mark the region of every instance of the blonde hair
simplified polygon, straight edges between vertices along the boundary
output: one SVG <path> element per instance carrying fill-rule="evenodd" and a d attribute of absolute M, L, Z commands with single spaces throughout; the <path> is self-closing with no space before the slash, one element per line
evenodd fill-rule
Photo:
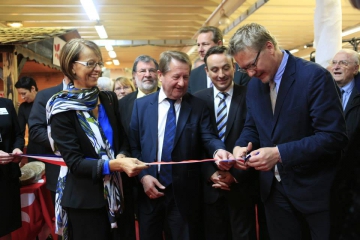
<path fill-rule="evenodd" d="M 128 86 L 131 87 L 132 91 L 135 91 L 135 88 L 131 80 L 125 77 L 119 77 L 115 80 L 113 88 L 113 92 L 115 89 L 115 85 L 117 82 L 122 85 L 124 86 Z"/>

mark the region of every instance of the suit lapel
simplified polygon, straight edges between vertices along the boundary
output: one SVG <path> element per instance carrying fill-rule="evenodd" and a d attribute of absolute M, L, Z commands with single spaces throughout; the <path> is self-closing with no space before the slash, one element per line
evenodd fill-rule
<path fill-rule="evenodd" d="M 178 118 L 177 125 L 176 134 L 174 144 L 174 149 L 181 135 L 182 131 L 183 131 L 188 119 L 192 108 L 191 109 L 191 105 L 189 101 L 189 97 L 190 95 L 188 93 L 184 95 L 182 99 L 180 113 Z"/>
<path fill-rule="evenodd" d="M 214 92 L 213 87 L 207 89 L 207 96 L 209 100 L 207 101 L 206 102 L 211 114 L 210 115 L 211 121 L 213 124 L 213 126 L 216 130 L 217 128 L 216 123 L 216 119 L 215 115 L 216 115 L 214 107 Z"/>
<path fill-rule="evenodd" d="M 276 123 L 280 113 L 282 107 L 285 101 L 287 95 L 295 79 L 293 75 L 295 74 L 295 61 L 294 57 L 290 54 L 289 55 L 288 61 L 287 63 L 282 77 L 280 86 L 278 92 L 276 102 L 274 116 L 273 121 L 273 125 L 274 127 Z"/>
<path fill-rule="evenodd" d="M 355 97 L 358 97 L 359 92 L 358 91 L 355 86 L 354 87 L 347 103 L 346 106 L 344 113 L 344 116 L 346 116 L 346 115 L 351 108 L 353 104 Z"/>
<path fill-rule="evenodd" d="M 234 86 L 233 95 L 231 101 L 228 117 L 226 126 L 225 139 L 226 139 L 231 129 L 235 119 L 235 117 L 239 108 L 237 103 L 239 103 L 241 99 L 241 98 L 245 97 L 242 95 L 240 95 L 240 90 L 235 84 Z"/>
<path fill-rule="evenodd" d="M 157 148 L 158 130 L 158 102 L 159 92 L 156 92 L 150 101 L 149 103 L 149 107 L 147 109 L 145 116 L 147 116 L 147 121 L 149 122 L 150 126 L 151 138 L 153 141 L 153 146 Z"/>

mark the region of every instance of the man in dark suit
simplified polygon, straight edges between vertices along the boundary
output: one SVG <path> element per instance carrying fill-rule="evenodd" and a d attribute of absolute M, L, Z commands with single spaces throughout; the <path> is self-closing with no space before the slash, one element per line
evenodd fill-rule
<path fill-rule="evenodd" d="M 46 109 L 46 105 L 48 101 L 54 94 L 67 88 L 70 82 L 67 77 L 64 77 L 62 83 L 56 86 L 49 88 L 43 90 L 38 92 L 33 105 L 32 110 L 30 114 L 28 122 L 29 126 L 29 141 L 30 141 L 42 146 L 42 148 L 39 148 L 38 154 L 53 154 L 52 148 L 51 148 L 47 132 Z M 53 204 L 55 201 L 55 195 L 57 183 L 60 167 L 56 165 L 45 163 L 46 186 L 50 191 L 52 196 Z"/>
<path fill-rule="evenodd" d="M 207 26 L 199 29 L 197 33 L 198 34 L 197 38 L 197 42 L 199 57 L 200 60 L 204 60 L 206 53 L 211 47 L 216 46 L 223 46 L 223 35 L 220 29 L 212 26 Z M 211 79 L 207 75 L 205 70 L 205 66 L 204 64 L 192 70 L 190 77 L 188 91 L 190 93 L 194 93 L 200 90 L 211 87 L 212 85 Z M 233 80 L 237 84 L 246 86 L 249 80 L 250 80 L 249 76 L 245 73 L 240 72 L 236 71 Z M 239 68 L 236 64 L 236 70 Z"/>
<path fill-rule="evenodd" d="M 170 161 L 196 160 L 202 158 L 202 145 L 215 159 L 232 159 L 232 155 L 225 150 L 225 146 L 222 141 L 218 139 L 211 125 L 209 112 L 206 106 L 205 102 L 187 93 L 188 80 L 191 68 L 191 62 L 185 53 L 174 51 L 166 51 L 161 54 L 158 74 L 162 83 L 162 87 L 159 92 L 136 100 L 134 106 L 130 127 L 130 143 L 133 156 L 147 163 Z M 182 240 L 191 239 L 199 239 L 199 229 L 201 223 L 199 219 L 200 212 L 200 163 L 195 163 L 153 166 L 140 173 L 139 178 L 143 188 L 139 191 L 139 215 L 140 237 L 143 240 L 149 239 L 154 240 L 162 240 L 162 232 L 166 224 L 170 230 L 170 238 Z M 221 162 L 222 167 L 229 169 L 230 164 L 226 162 Z"/>
<path fill-rule="evenodd" d="M 256 239 L 255 226 L 255 206 L 252 200 L 252 196 L 255 191 L 254 187 L 255 173 L 253 169 L 246 171 L 234 168 L 227 171 L 220 170 L 213 162 L 202 163 L 204 204 L 203 207 L 203 217 L 205 233 L 205 239 L 217 239 L 221 240 L 236 239 Z M 193 95 L 205 101 L 210 112 L 210 119 L 220 138 L 224 141 L 227 151 L 232 151 L 236 141 L 242 130 L 244 125 L 246 114 L 246 103 L 245 99 L 246 91 L 246 87 L 234 84 L 233 80 L 235 68 L 233 59 L 227 52 L 227 48 L 223 46 L 214 46 L 208 50 L 205 56 L 205 69 L 213 84 L 213 87 L 202 90 Z M 223 109 L 225 114 L 224 125 L 221 124 L 222 111 Z M 225 109 L 222 108 L 222 99 L 225 92 Z M 205 158 L 211 158 L 210 155 Z"/>
<path fill-rule="evenodd" d="M 127 135 L 129 134 L 129 127 L 133 108 L 134 102 L 136 99 L 152 93 L 158 90 L 158 75 L 157 77 L 158 64 L 156 60 L 149 56 L 145 55 L 139 55 L 136 59 L 133 65 L 133 79 L 135 79 L 137 86 L 137 91 L 131 93 L 119 100 L 120 119 L 123 126 Z"/>
<path fill-rule="evenodd" d="M 332 61 L 330 71 L 334 79 L 340 90 L 343 109 L 346 122 L 347 134 L 349 138 L 349 142 L 347 146 L 344 150 L 344 154 L 336 176 L 332 190 L 331 205 L 332 234 L 331 235 L 332 239 L 346 239 L 357 231 L 358 235 L 360 231 L 358 227 L 352 228 L 351 218 L 350 215 L 360 214 L 359 210 L 355 210 L 357 203 L 353 201 L 356 199 L 355 194 L 359 194 L 357 180 L 360 167 L 359 161 L 360 157 L 360 95 L 359 91 L 356 87 L 355 78 L 359 70 L 359 55 L 355 50 L 343 49 L 338 52 L 334 57 Z"/>
<path fill-rule="evenodd" d="M 303 239 L 311 235 L 311 239 L 329 239 L 330 227 L 329 204 L 330 188 L 334 179 L 336 167 L 340 159 L 341 150 L 347 143 L 345 124 L 341 105 L 335 85 L 330 73 L 325 69 L 314 63 L 292 56 L 289 52 L 280 50 L 274 37 L 262 26 L 255 23 L 251 23 L 239 28 L 230 41 L 229 49 L 242 70 L 247 72 L 252 78 L 248 85 L 247 94 L 247 116 L 243 131 L 236 142 L 234 150 L 234 157 L 238 158 L 243 157 L 250 151 L 251 156 L 247 162 L 236 161 L 236 167 L 243 169 L 251 167 L 260 172 L 260 184 L 261 198 L 264 203 L 270 239 Z"/>

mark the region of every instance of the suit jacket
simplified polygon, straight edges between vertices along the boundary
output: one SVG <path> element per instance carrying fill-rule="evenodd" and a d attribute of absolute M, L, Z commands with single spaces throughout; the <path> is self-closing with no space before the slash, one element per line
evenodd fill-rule
<path fill-rule="evenodd" d="M 134 102 L 137 98 L 138 91 L 135 91 L 125 96 L 117 102 L 119 103 L 120 120 L 124 128 L 127 135 L 128 137 L 129 135 L 129 129 L 131 118 Z"/>
<path fill-rule="evenodd" d="M 205 64 L 202 65 L 192 70 L 190 76 L 188 88 L 188 92 L 190 93 L 194 93 L 201 90 L 208 88 L 207 85 L 207 75 L 205 69 Z M 238 67 L 239 68 L 237 64 L 235 64 L 236 72 L 235 70 L 234 78 L 233 80 L 235 84 L 246 86 L 250 80 L 250 77 L 246 74 L 238 71 Z"/>
<path fill-rule="evenodd" d="M 29 117 L 28 121 L 29 129 L 29 141 L 43 147 L 37 149 L 37 154 L 53 154 L 48 137 L 47 131 L 46 110 L 46 105 L 49 99 L 56 93 L 63 90 L 63 84 L 61 81 L 61 84 L 38 92 L 34 101 Z M 57 180 L 58 178 L 60 167 L 56 165 L 45 163 L 46 187 L 50 190 L 54 192 L 56 191 Z"/>
<path fill-rule="evenodd" d="M 102 175 L 97 175 L 98 160 L 84 160 L 84 157 L 98 159 L 98 155 L 95 151 L 90 141 L 80 125 L 75 111 L 67 111 L 52 116 L 51 121 L 51 134 L 61 154 L 69 169 L 66 183 L 61 202 L 62 206 L 67 207 L 85 209 L 105 207 L 106 201 L 104 198 L 103 181 Z M 106 92 L 100 91 L 99 97 L 108 117 L 111 126 L 113 131 L 113 146 L 115 156 L 120 153 L 128 155 L 128 145 L 123 128 L 119 120 L 118 103 L 117 98 L 114 92 Z"/>
<path fill-rule="evenodd" d="M 202 144 L 212 154 L 218 149 L 225 149 L 224 144 L 217 137 L 210 122 L 210 117 L 208 109 L 203 101 L 187 93 L 182 97 L 181 108 L 177 123 L 176 133 L 172 155 L 172 161 L 178 161 L 202 159 Z M 130 127 L 130 144 L 133 156 L 145 162 L 153 162 L 157 161 L 158 123 L 158 100 L 159 92 L 146 96 L 135 101 Z M 193 163 L 191 164 L 181 164 L 172 166 L 172 170 L 173 182 L 172 182 L 174 198 L 182 216 L 189 221 L 195 221 L 196 217 L 199 213 L 200 195 L 200 163 Z M 139 190 L 139 210 L 150 214 L 158 200 L 150 200 L 144 193 L 144 189 Z M 157 178 L 158 170 L 156 165 L 142 171 L 139 175 L 139 179 L 146 175 L 150 175 Z M 188 200 L 191 195 L 191 201 Z"/>
<path fill-rule="evenodd" d="M 250 196 L 251 188 L 254 178 L 254 172 L 252 168 L 247 171 L 238 170 L 240 169 L 231 168 L 230 172 L 232 175 L 238 182 L 231 185 L 231 191 L 225 191 L 211 187 L 213 183 L 208 181 L 212 175 L 214 173 L 218 170 L 216 164 L 211 162 L 202 163 L 202 172 L 204 180 L 203 192 L 204 196 L 204 201 L 207 203 L 214 203 L 222 194 L 226 194 L 229 203 L 235 206 L 242 207 L 239 202 L 243 196 L 247 198 Z M 225 143 L 227 151 L 232 152 L 236 142 L 244 126 L 246 115 L 246 87 L 234 84 L 233 97 L 232 95 L 231 103 L 228 115 L 227 125 L 225 135 Z M 212 125 L 216 132 L 218 133 L 216 122 L 214 103 L 214 92 L 213 88 L 207 88 L 196 93 L 193 95 L 205 101 L 207 106 L 210 111 L 210 117 Z M 211 158 L 211 156 L 206 156 L 206 158 Z"/>
<path fill-rule="evenodd" d="M 258 78 L 252 78 L 248 85 L 247 100 L 247 117 L 244 129 L 236 143 L 237 146 L 247 146 L 248 142 L 253 142 L 253 151 L 259 147 L 269 147 L 278 146 L 282 162 L 277 164 L 285 193 L 294 206 L 305 214 L 328 209 L 329 201 L 330 187 L 334 178 L 336 165 L 340 159 L 340 152 L 347 142 L 344 118 L 342 112 L 342 107 L 338 97 L 334 82 L 329 72 L 318 65 L 293 56 L 288 52 L 289 56 L 278 92 L 274 115 L 271 106 L 269 84 L 263 84 Z M 262 201 L 265 201 L 269 195 L 274 177 L 274 171 L 260 171 L 260 185 Z"/>

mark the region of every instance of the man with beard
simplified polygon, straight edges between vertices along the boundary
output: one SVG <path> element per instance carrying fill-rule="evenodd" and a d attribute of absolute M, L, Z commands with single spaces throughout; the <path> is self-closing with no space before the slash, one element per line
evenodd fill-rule
<path fill-rule="evenodd" d="M 140 98 L 144 96 L 152 93 L 158 90 L 158 74 L 157 76 L 158 65 L 157 61 L 151 57 L 147 55 L 139 55 L 135 60 L 133 67 L 133 77 L 135 80 L 137 87 L 137 91 L 129 94 L 119 100 L 119 106 L 121 122 L 123 125 L 127 136 L 129 132 L 129 126 L 131 118 L 134 103 L 135 99 Z"/>

